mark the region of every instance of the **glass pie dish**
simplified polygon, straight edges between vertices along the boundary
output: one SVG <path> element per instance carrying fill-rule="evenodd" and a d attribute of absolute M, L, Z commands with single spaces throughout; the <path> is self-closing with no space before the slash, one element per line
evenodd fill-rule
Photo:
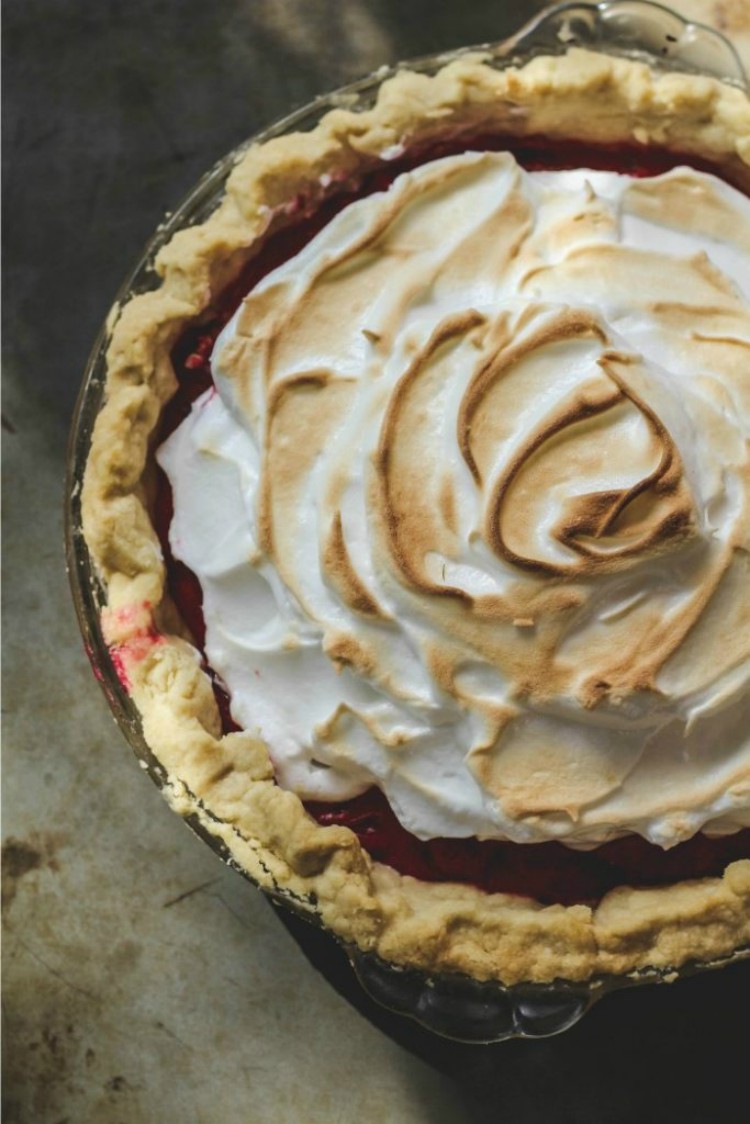
<path fill-rule="evenodd" d="M 352 966 L 365 991 L 386 1007 L 413 1018 L 434 1033 L 460 1041 L 486 1043 L 513 1037 L 542 1037 L 557 1033 L 574 1024 L 595 1000 L 615 988 L 647 981 L 672 980 L 679 974 L 711 968 L 750 954 L 750 948 L 739 948 L 730 957 L 684 964 L 678 971 L 650 969 L 617 976 L 602 975 L 582 982 L 561 979 L 548 983 L 501 984 L 474 980 L 456 973 L 430 974 L 397 966 L 352 946 L 346 946 Z M 408 62 L 408 69 L 430 76 L 471 50 L 481 50 L 495 69 L 515 67 L 539 55 L 563 55 L 573 46 L 583 46 L 603 53 L 646 62 L 656 70 L 709 75 L 746 89 L 743 69 L 731 45 L 714 31 L 688 23 L 664 7 L 637 1 L 598 4 L 566 4 L 547 10 L 509 41 Z M 82 531 L 81 492 L 95 423 L 105 399 L 109 329 L 105 326 L 96 344 L 84 380 L 71 438 L 67 513 L 67 553 L 73 593 L 86 648 L 119 726 L 154 781 L 164 788 L 169 774 L 144 738 L 140 714 L 123 682 L 121 671 L 104 636 L 101 621 L 108 598 L 92 560 Z M 116 306 L 155 287 L 154 259 L 175 234 L 201 223 L 217 209 L 230 173 L 249 146 L 315 127 L 331 109 L 340 108 L 356 113 L 371 109 L 384 82 L 400 70 L 387 69 L 321 98 L 240 146 L 211 170 L 159 230 L 118 295 Z M 186 815 L 189 825 L 231 865 L 250 877 L 231 854 L 208 816 Z M 274 899 L 314 923 L 316 917 L 298 897 L 263 887 Z"/>

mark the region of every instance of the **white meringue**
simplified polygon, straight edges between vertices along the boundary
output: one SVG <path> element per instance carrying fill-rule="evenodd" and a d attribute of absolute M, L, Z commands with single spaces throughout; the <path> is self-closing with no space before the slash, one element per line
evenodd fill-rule
<path fill-rule="evenodd" d="M 750 200 L 719 180 L 686 168 L 644 180 L 594 171 L 525 173 L 508 154 L 468 153 L 429 163 L 397 179 L 389 190 L 349 205 L 293 259 L 269 275 L 250 293 L 217 342 L 212 363 L 216 383 L 158 452 L 174 493 L 171 550 L 198 575 L 203 590 L 207 659 L 229 688 L 234 719 L 267 741 L 279 782 L 307 799 L 340 800 L 378 784 L 406 829 L 421 837 L 474 835 L 528 843 L 554 838 L 584 848 L 630 831 L 668 848 L 702 829 L 716 835 L 750 825 Z"/>

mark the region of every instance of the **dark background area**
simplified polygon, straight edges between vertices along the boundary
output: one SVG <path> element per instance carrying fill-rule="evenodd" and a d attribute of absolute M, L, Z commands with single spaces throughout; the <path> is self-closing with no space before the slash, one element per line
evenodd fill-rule
<path fill-rule="evenodd" d="M 88 352 L 122 279 L 165 212 L 172 209 L 205 170 L 248 135 L 312 97 L 388 62 L 468 43 L 497 39 L 517 28 L 538 6 L 485 0 L 336 2 L 332 0 L 213 0 L 131 0 L 127 3 L 74 0 L 6 0 L 4 7 L 4 349 L 30 403 L 43 402 L 57 420 L 56 439 L 61 450 Z M 512 1042 L 488 1048 L 459 1046 L 431 1039 L 410 1023 L 379 1011 L 362 998 L 335 948 L 304 928 L 294 932 L 313 961 L 374 1023 L 456 1081 L 466 1120 L 564 1124 L 678 1124 L 745 1124 L 750 1118 L 750 963 L 661 988 L 641 988 L 608 997 L 565 1036 L 537 1042 Z M 39 1124 L 65 1124 L 46 1114 Z M 60 454 L 60 499 L 64 465 Z"/>
<path fill-rule="evenodd" d="M 103 0 L 8 0 L 4 6 L 4 77 L 5 313 L 11 329 L 5 341 L 32 375 L 35 387 L 71 413 L 87 352 L 126 272 L 167 210 L 172 210 L 206 169 L 249 135 L 321 93 L 399 59 L 502 37 L 540 7 L 535 3 L 470 2 L 295 0 L 214 0 L 211 4 L 180 0 Z M 35 330 L 43 317 L 45 333 Z"/>

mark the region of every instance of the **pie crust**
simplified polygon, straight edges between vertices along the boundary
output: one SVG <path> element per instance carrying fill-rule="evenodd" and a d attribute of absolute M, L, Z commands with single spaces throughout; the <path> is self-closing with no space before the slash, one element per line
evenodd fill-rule
<path fill-rule="evenodd" d="M 290 220 L 301 198 L 313 205 L 331 183 L 353 180 L 395 146 L 420 146 L 437 137 L 494 132 L 611 143 L 639 142 L 710 160 L 747 191 L 750 187 L 750 102 L 743 91 L 707 77 L 654 71 L 631 60 L 572 49 L 563 57 L 538 57 L 520 68 L 493 69 L 480 53 L 465 54 L 431 77 L 403 70 L 382 85 L 375 107 L 363 112 L 334 109 L 309 133 L 284 136 L 253 147 L 241 158 L 228 181 L 224 200 L 204 224 L 178 232 L 156 258 L 162 286 L 112 310 L 106 401 L 97 419 L 83 485 L 82 512 L 84 537 L 108 596 L 101 627 L 120 675 L 142 718 L 145 740 L 168 775 L 165 791 L 175 811 L 197 819 L 259 886 L 290 898 L 318 918 L 336 936 L 397 965 L 502 982 L 576 980 L 648 969 L 671 971 L 691 961 L 725 959 L 750 944 L 750 860 L 733 861 L 721 876 L 654 889 L 617 888 L 594 907 L 552 905 L 457 884 L 420 882 L 372 860 L 348 828 L 317 825 L 296 795 L 277 786 L 265 744 L 244 731 L 223 735 L 212 684 L 168 594 L 161 549 L 149 512 L 153 491 L 152 446 L 161 411 L 177 387 L 169 352 L 186 324 L 203 312 L 253 255 L 261 239 Z"/>

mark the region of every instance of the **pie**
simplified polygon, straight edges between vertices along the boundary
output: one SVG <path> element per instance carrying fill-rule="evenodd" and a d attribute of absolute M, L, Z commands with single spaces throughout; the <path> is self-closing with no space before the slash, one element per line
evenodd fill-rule
<path fill-rule="evenodd" d="M 313 130 L 251 146 L 232 171 L 222 203 L 203 224 L 179 231 L 157 257 L 161 286 L 118 307 L 108 352 L 107 396 L 94 430 L 83 488 L 83 532 L 108 599 L 100 622 L 116 672 L 135 702 L 174 809 L 197 819 L 254 881 L 316 915 L 336 937 L 399 966 L 514 984 L 671 969 L 739 956 L 750 944 L 750 104 L 744 91 L 700 75 L 656 72 L 638 61 L 575 49 L 502 70 L 481 54 L 465 54 L 432 76 L 403 70 L 383 84 L 372 109 L 330 111 Z"/>

